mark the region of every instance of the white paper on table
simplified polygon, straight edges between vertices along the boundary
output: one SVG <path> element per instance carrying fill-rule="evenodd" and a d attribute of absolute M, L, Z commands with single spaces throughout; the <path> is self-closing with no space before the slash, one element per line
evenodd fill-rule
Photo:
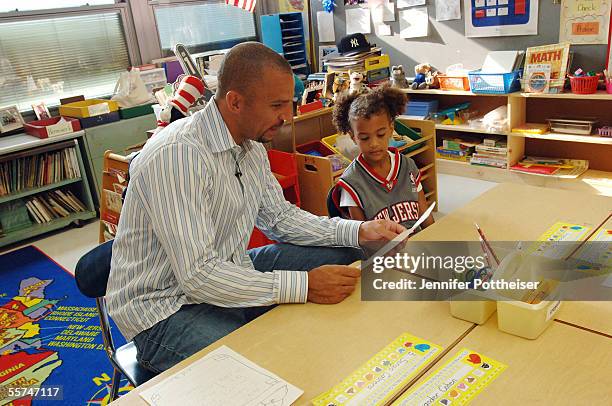
<path fill-rule="evenodd" d="M 375 31 L 377 36 L 391 36 L 391 26 L 387 24 L 379 24 L 375 26 Z"/>
<path fill-rule="evenodd" d="M 317 11 L 317 26 L 318 30 L 319 42 L 335 42 L 335 35 L 334 26 L 333 13 L 329 13 L 325 11 Z"/>
<path fill-rule="evenodd" d="M 426 0 L 397 0 L 397 8 L 403 8 L 417 6 L 426 4 Z"/>
<path fill-rule="evenodd" d="M 445 21 L 452 20 L 461 19 L 460 0 L 436 0 L 436 21 Z"/>
<path fill-rule="evenodd" d="M 303 391 L 288 383 L 272 373 L 264 369 L 235 352 L 226 346 L 222 346 L 178 372 L 170 376 L 153 386 L 141 392 L 140 396 L 151 405 L 155 406 L 178 405 L 227 405 L 231 404 L 252 405 L 290 405 L 303 394 Z"/>
<path fill-rule="evenodd" d="M 400 28 L 400 38 L 415 38 L 428 36 L 429 19 L 427 7 L 417 7 L 404 10 L 399 11 Z"/>
<path fill-rule="evenodd" d="M 356 33 L 371 34 L 370 14 L 370 10 L 366 8 L 352 8 L 345 10 L 346 22 L 346 35 L 350 35 Z"/>

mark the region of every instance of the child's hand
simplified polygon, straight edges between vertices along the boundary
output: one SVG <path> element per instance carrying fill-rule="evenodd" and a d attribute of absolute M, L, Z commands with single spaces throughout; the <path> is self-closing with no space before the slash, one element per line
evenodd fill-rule
<path fill-rule="evenodd" d="M 373 220 L 362 223 L 359 230 L 359 244 L 362 246 L 369 242 L 391 240 L 406 230 L 402 225 L 389 220 Z"/>

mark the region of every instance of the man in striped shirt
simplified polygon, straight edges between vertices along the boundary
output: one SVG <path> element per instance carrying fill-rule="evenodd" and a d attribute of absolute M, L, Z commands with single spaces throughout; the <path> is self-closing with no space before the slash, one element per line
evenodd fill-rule
<path fill-rule="evenodd" d="M 293 80 L 291 68 L 281 56 L 259 43 L 244 43 L 233 48 L 226 56 L 219 72 L 217 93 L 204 109 L 189 117 L 172 123 L 150 140 L 130 165 L 131 178 L 113 247 L 111 269 L 106 296 L 109 312 L 126 338 L 135 342 L 140 364 L 155 372 L 163 371 L 280 303 L 338 303 L 352 293 L 359 276 L 359 270 L 344 265 L 359 259 L 359 245 L 366 241 L 392 239 L 405 228 L 387 220 L 362 222 L 314 216 L 292 205 L 284 199 L 280 186 L 271 172 L 265 149 L 261 143 L 270 141 L 292 114 Z M 276 244 L 247 252 L 246 247 L 254 225 L 270 237 L 288 244 Z"/>

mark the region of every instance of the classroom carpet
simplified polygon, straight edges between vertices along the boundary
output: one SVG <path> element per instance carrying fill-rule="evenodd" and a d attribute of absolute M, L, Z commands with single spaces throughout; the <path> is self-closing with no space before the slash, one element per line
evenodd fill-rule
<path fill-rule="evenodd" d="M 34 246 L 29 246 L 0 256 L 0 405 L 39 405 L 43 404 L 72 405 L 108 405 L 112 373 L 112 367 L 103 349 L 102 338 L 94 299 L 87 298 L 79 292 L 74 276 Z M 113 336 L 116 346 L 124 345 L 125 340 L 111 320 Z M 132 389 L 125 377 L 121 384 L 120 395 Z M 37 386 L 41 388 L 35 398 Z"/>

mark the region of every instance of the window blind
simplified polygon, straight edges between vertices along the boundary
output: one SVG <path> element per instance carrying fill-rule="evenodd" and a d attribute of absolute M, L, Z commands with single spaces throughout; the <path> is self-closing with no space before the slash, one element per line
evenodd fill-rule
<path fill-rule="evenodd" d="M 83 94 L 86 98 L 112 94 L 120 72 L 127 69 L 130 65 L 125 36 L 119 11 L 63 17 L 12 21 L 0 23 L 0 106 L 12 105 L 16 104 L 20 110 L 30 110 L 32 103 L 43 101 L 48 105 L 58 105 L 60 98 Z"/>
<path fill-rule="evenodd" d="M 229 48 L 241 42 L 256 39 L 254 15 L 240 8 L 228 6 L 223 2 L 208 2 L 204 4 L 188 5 L 181 5 L 166 7 L 155 7 L 155 13 L 162 52 L 166 56 L 173 55 L 172 50 L 175 44 L 181 43 L 187 46 L 192 53 Z"/>

